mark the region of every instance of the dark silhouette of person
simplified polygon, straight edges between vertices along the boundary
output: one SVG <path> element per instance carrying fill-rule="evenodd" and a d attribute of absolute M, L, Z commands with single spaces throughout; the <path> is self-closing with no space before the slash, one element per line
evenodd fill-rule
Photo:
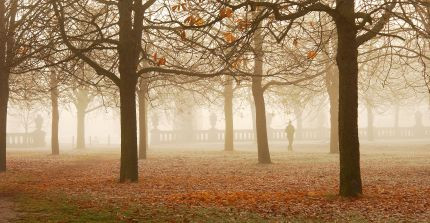
<path fill-rule="evenodd" d="M 289 121 L 289 123 L 285 131 L 286 131 L 288 142 L 288 150 L 291 151 L 292 151 L 293 148 L 292 147 L 293 142 L 294 138 L 295 129 L 294 126 L 293 126 L 291 121 Z"/>

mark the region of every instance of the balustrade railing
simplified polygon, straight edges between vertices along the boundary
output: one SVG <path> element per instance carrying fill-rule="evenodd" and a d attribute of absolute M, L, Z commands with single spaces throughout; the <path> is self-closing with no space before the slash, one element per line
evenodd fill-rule
<path fill-rule="evenodd" d="M 197 143 L 212 142 L 224 142 L 224 130 L 211 129 L 209 130 L 195 130 L 187 133 L 185 139 L 182 131 L 151 130 L 151 144 L 165 144 L 179 142 Z M 430 138 L 430 127 L 401 127 L 397 128 L 381 127 L 375 128 L 373 130 L 373 139 L 394 139 L 398 138 L 405 139 L 419 139 Z M 296 130 L 295 136 L 295 140 L 300 141 L 311 141 L 328 140 L 330 136 L 330 129 L 326 128 L 321 129 L 302 129 Z M 234 140 L 237 142 L 251 142 L 256 140 L 255 134 L 253 130 L 234 130 Z M 287 139 L 285 129 L 268 129 L 268 137 L 270 141 L 286 141 Z M 369 138 L 368 133 L 368 128 L 359 128 L 359 137 L 365 140 Z"/>
<path fill-rule="evenodd" d="M 44 132 L 42 132 L 36 131 L 38 132 L 28 133 L 7 133 L 6 136 L 6 146 L 10 148 L 25 148 L 32 147 L 43 146 L 45 145 L 44 136 Z"/>

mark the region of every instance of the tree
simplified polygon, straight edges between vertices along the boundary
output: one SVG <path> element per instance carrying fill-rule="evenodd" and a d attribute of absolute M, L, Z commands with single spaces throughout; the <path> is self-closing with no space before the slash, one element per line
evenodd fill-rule
<path fill-rule="evenodd" d="M 137 91 L 138 98 L 139 112 L 139 159 L 146 159 L 147 157 L 148 141 L 148 127 L 147 110 L 148 104 L 147 100 L 149 88 L 149 84 L 147 79 L 142 78 L 140 81 L 138 90 Z"/>
<path fill-rule="evenodd" d="M 394 8 L 396 4 L 392 2 L 382 2 L 374 4 L 374 9 L 370 13 L 362 12 L 356 12 L 356 1 L 352 1 L 336 0 L 335 8 L 322 2 L 308 1 L 297 3 L 283 4 L 282 7 L 278 3 L 260 2 L 248 2 L 236 5 L 228 5 L 235 10 L 244 7 L 259 7 L 264 8 L 276 21 L 289 21 L 292 25 L 294 20 L 301 18 L 316 12 L 324 12 L 331 16 L 335 24 L 337 33 L 337 51 L 336 60 L 339 72 L 339 140 L 340 162 L 340 186 L 339 190 L 341 196 L 359 196 L 362 192 L 362 185 L 360 169 L 360 160 L 358 130 L 357 122 L 358 114 L 357 110 L 358 106 L 358 47 L 378 35 L 392 16 L 391 12 Z M 379 17 L 378 21 L 372 23 L 372 21 Z M 367 24 L 373 25 L 368 28 Z M 356 23 L 357 19 L 361 21 Z M 281 35 L 280 38 L 285 37 Z"/>
<path fill-rule="evenodd" d="M 59 93 L 58 86 L 59 82 L 57 74 L 55 70 L 51 70 L 50 79 L 50 87 L 51 101 L 51 105 L 52 109 L 51 110 L 52 114 L 51 129 L 51 145 L 52 155 L 59 155 L 59 149 L 60 151 L 59 144 Z"/>
<path fill-rule="evenodd" d="M 10 80 L 13 73 L 25 73 L 26 67 L 19 67 L 28 60 L 38 54 L 42 55 L 51 39 L 46 38 L 43 33 L 49 23 L 50 17 L 41 15 L 48 15 L 45 5 L 42 4 L 40 0 L 28 1 L 12 0 L 0 1 L 0 172 L 6 171 L 6 138 L 7 110 L 10 93 Z"/>
<path fill-rule="evenodd" d="M 164 41 L 164 48 L 171 47 L 171 42 L 181 41 L 183 35 L 176 35 L 182 27 L 194 30 L 201 23 L 189 22 L 176 28 L 160 25 L 157 20 L 152 26 L 149 15 L 159 13 L 159 9 L 149 10 L 153 6 L 165 7 L 165 5 L 157 5 L 155 0 L 148 1 L 144 3 L 140 0 L 126 0 L 117 2 L 108 2 L 104 1 L 96 2 L 85 1 L 85 5 L 75 1 L 65 3 L 61 1 L 52 1 L 56 17 L 57 27 L 63 43 L 75 56 L 93 68 L 97 74 L 112 81 L 119 88 L 121 125 L 121 155 L 120 182 L 136 182 L 138 178 L 138 172 L 136 94 L 136 89 L 139 78 L 146 78 L 151 72 L 169 74 L 211 77 L 226 74 L 226 68 L 222 67 L 212 72 L 204 73 L 187 69 L 191 65 L 181 66 L 172 66 L 168 69 L 167 58 L 157 54 L 157 50 L 163 49 L 157 41 Z M 151 42 L 154 47 L 151 54 L 142 42 L 144 29 L 148 33 L 156 33 L 164 37 Z M 186 44 L 197 46 L 204 46 L 193 41 L 187 40 Z M 179 62 L 177 55 L 171 60 Z M 195 66 L 195 70 L 203 67 L 201 66 Z M 193 52 L 185 52 L 192 56 Z M 144 27 L 144 22 L 150 24 Z M 176 39 L 172 40 L 173 35 Z M 170 8 L 166 9 L 170 12 Z"/>
<path fill-rule="evenodd" d="M 224 150 L 227 151 L 233 151 L 234 149 L 234 122 L 233 107 L 234 91 L 233 82 L 233 78 L 228 76 L 224 79 L 226 79 L 226 83 L 224 85 L 224 93 L 223 91 L 224 99 L 224 105 L 225 127 Z"/>

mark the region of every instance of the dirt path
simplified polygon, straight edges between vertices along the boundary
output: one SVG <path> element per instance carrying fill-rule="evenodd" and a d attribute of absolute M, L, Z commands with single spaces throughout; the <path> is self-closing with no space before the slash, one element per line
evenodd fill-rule
<path fill-rule="evenodd" d="M 14 203 L 11 201 L 7 199 L 3 198 L 0 197 L 0 223 L 6 223 L 10 222 L 17 217 L 17 213 L 13 210 Z"/>

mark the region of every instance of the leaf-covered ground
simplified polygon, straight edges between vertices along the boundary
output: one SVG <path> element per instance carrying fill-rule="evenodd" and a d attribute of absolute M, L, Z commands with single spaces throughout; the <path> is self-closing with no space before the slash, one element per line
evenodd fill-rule
<path fill-rule="evenodd" d="M 139 163 L 140 182 L 131 184 L 119 184 L 117 180 L 119 172 L 118 150 L 105 150 L 69 151 L 58 157 L 49 155 L 48 151 L 21 152 L 14 150 L 8 153 L 8 172 L 0 175 L 0 190 L 15 201 L 21 222 L 209 222 L 284 222 L 430 222 L 430 145 L 380 146 L 363 146 L 362 150 L 362 172 L 364 188 L 364 196 L 356 199 L 344 199 L 337 196 L 338 178 L 338 156 L 327 154 L 325 148 L 302 146 L 292 153 L 275 149 L 272 153 L 273 164 L 267 165 L 257 164 L 254 150 L 242 150 L 234 152 L 225 152 L 213 149 L 201 150 L 179 150 L 155 149 L 150 151 L 148 160 Z"/>

